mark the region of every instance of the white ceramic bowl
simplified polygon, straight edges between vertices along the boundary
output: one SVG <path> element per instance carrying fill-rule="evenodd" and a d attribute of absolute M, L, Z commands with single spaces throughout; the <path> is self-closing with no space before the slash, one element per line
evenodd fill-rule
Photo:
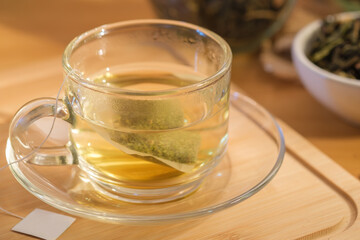
<path fill-rule="evenodd" d="M 320 20 L 310 24 L 297 33 L 292 45 L 292 59 L 298 74 L 303 84 L 310 93 L 322 104 L 332 111 L 345 119 L 358 125 L 360 125 L 360 80 L 356 80 L 336 75 L 326 70 L 319 67 L 310 61 L 307 56 L 309 49 L 309 43 L 314 37 L 314 33 L 318 30 L 322 23 Z M 340 19 L 348 19 L 360 16 L 360 12 L 348 12 L 337 15 Z"/>

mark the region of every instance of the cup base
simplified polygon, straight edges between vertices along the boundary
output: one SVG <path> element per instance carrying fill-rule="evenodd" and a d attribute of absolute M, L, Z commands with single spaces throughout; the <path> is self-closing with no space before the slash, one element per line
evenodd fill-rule
<path fill-rule="evenodd" d="M 156 189 L 139 189 L 116 186 L 99 181 L 89 176 L 92 184 L 95 190 L 104 196 L 113 199 L 132 203 L 149 204 L 160 203 L 172 201 L 180 199 L 190 194 L 196 190 L 200 185 L 203 179 L 202 178 L 190 183 L 166 188 Z"/>
<path fill-rule="evenodd" d="M 183 198 L 189 195 L 198 189 L 204 179 L 219 163 L 225 155 L 226 151 L 226 146 L 221 153 L 215 158 L 212 161 L 206 169 L 193 175 L 192 178 L 187 179 L 187 181 L 180 181 L 173 185 L 166 185 L 150 188 L 143 186 L 139 188 L 127 186 L 123 183 L 110 180 L 103 176 L 92 166 L 87 161 L 80 157 L 78 158 L 79 162 L 79 166 L 86 174 L 95 191 L 102 195 L 104 197 L 113 200 L 131 203 L 147 204 L 151 204 L 169 202 Z"/>

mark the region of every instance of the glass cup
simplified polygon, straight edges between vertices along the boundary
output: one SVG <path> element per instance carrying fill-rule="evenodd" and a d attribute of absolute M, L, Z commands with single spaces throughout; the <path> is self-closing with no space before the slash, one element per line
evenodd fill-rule
<path fill-rule="evenodd" d="M 232 56 L 229 46 L 223 39 L 211 31 L 188 23 L 166 20 L 136 20 L 101 26 L 82 34 L 74 39 L 66 48 L 63 57 L 64 81 L 64 98 L 58 101 L 52 98 L 37 99 L 28 103 L 17 112 L 10 127 L 10 142 L 18 160 L 37 149 L 27 161 L 34 164 L 51 165 L 78 164 L 101 195 L 118 200 L 140 203 L 153 203 L 171 201 L 188 195 L 200 185 L 204 177 L 217 165 L 225 154 L 228 138 L 228 119 L 230 71 Z M 35 132 L 31 127 L 42 119 L 51 117 L 70 122 L 68 142 L 60 146 L 43 146 L 38 149 L 39 141 L 31 140 L 42 131 Z"/>

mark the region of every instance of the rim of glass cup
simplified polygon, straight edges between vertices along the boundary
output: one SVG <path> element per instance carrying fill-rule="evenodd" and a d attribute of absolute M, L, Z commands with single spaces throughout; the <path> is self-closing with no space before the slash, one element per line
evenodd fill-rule
<path fill-rule="evenodd" d="M 142 19 L 140 20 L 133 20 L 125 21 L 102 25 L 85 32 L 74 38 L 67 46 L 63 54 L 62 63 L 66 76 L 71 76 L 71 79 L 85 87 L 89 87 L 95 90 L 106 92 L 123 94 L 126 95 L 137 95 L 141 96 L 154 95 L 166 95 L 186 93 L 201 89 L 217 82 L 230 70 L 232 59 L 232 55 L 231 48 L 225 40 L 217 34 L 207 29 L 190 23 L 173 20 L 153 19 Z M 88 41 L 93 39 L 97 39 L 103 36 L 107 35 L 116 30 L 132 26 L 140 26 L 143 25 L 170 25 L 176 27 L 181 27 L 196 31 L 201 36 L 205 35 L 215 41 L 223 49 L 224 57 L 223 63 L 216 73 L 196 83 L 189 85 L 165 90 L 147 91 L 140 91 L 124 89 L 97 84 L 87 80 L 81 76 L 76 69 L 72 67 L 69 61 L 73 52 Z"/>

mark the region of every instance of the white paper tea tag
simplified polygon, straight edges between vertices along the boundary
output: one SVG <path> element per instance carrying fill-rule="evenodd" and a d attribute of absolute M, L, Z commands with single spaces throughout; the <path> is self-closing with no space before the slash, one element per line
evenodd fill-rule
<path fill-rule="evenodd" d="M 18 232 L 30 235 L 44 239 L 49 240 L 53 240 L 58 238 L 75 220 L 75 218 L 43 210 L 39 209 L 35 209 L 30 213 L 25 218 L 12 228 L 12 230 Z"/>

